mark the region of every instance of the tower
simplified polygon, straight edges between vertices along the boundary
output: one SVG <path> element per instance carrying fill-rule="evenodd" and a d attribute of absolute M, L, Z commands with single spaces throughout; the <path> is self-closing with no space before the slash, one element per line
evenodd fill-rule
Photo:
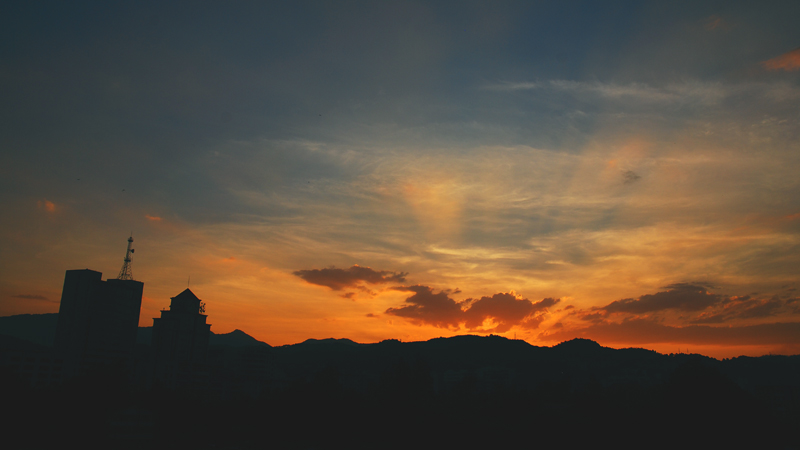
<path fill-rule="evenodd" d="M 113 367 L 130 369 L 136 340 L 143 290 L 143 283 L 132 279 L 110 279 L 102 282 L 102 273 L 87 269 L 66 271 L 59 312 L 56 334 L 55 347 L 63 358 L 67 376 L 90 373 L 99 369 Z M 130 276 L 129 253 L 126 257 L 126 265 Z M 132 252 L 129 238 L 128 253 Z"/>
<path fill-rule="evenodd" d="M 128 240 L 128 244 L 126 254 L 122 268 L 117 278 L 117 279 L 122 280 L 133 280 L 131 266 L 132 259 L 132 255 L 135 251 L 131 247 L 133 241 L 132 234 Z"/>
<path fill-rule="evenodd" d="M 211 325 L 206 323 L 205 304 L 188 288 L 171 299 L 170 309 L 161 311 L 161 317 L 153 319 L 154 378 L 168 388 L 199 388 L 208 383 L 208 373 L 206 365 Z"/>

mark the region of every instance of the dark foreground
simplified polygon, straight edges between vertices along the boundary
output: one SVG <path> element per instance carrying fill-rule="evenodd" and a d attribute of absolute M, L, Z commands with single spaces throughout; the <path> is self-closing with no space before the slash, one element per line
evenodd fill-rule
<path fill-rule="evenodd" d="M 4 448 L 50 448 L 61 446 L 88 448 L 378 448 L 540 448 L 544 446 L 579 448 L 608 444 L 616 448 L 800 448 L 800 357 L 738 358 L 720 361 L 698 355 L 664 355 L 641 349 L 612 350 L 584 340 L 574 340 L 549 349 L 497 337 L 464 336 L 414 343 L 357 344 L 346 340 L 308 341 L 302 344 L 272 348 L 264 345 L 214 346 L 210 357 L 208 382 L 175 390 L 137 382 L 121 370 L 111 369 L 44 388 L 33 388 L 8 371 L 2 372 L 2 408 L 12 416 L 3 421 Z"/>

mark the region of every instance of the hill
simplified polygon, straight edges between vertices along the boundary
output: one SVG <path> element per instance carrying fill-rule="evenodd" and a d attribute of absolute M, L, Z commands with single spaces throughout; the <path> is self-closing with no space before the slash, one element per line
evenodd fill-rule
<path fill-rule="evenodd" d="M 102 383 L 64 384 L 64 395 L 48 396 L 47 391 L 27 391 L 6 372 L 5 394 L 19 410 L 38 405 L 18 418 L 19 425 L 40 417 L 40 410 L 70 409 L 75 389 L 83 389 L 82 403 L 94 403 L 97 411 L 114 410 L 124 415 L 133 410 L 146 425 L 159 430 L 157 440 L 175 444 L 197 436 L 197 448 L 261 448 L 266 442 L 282 448 L 322 447 L 333 441 L 354 443 L 356 447 L 456 446 L 469 448 L 518 445 L 533 436 L 537 445 L 587 446 L 613 440 L 615 447 L 723 447 L 798 448 L 796 435 L 789 432 L 800 419 L 800 356 L 742 357 L 720 361 L 700 355 L 682 354 L 665 355 L 642 349 L 610 349 L 590 340 L 574 339 L 549 348 L 496 336 L 465 335 L 418 342 L 385 341 L 363 345 L 348 339 L 310 339 L 298 344 L 271 347 L 238 329 L 228 334 L 212 335 L 203 389 L 175 392 L 142 385 L 128 394 L 102 376 Z M 0 335 L 9 332 L 42 340 L 54 331 L 54 315 L 3 318 L 0 322 Z M 35 353 L 46 359 L 47 348 L 19 337 L 0 336 L 0 359 L 26 358 Z M 146 374 L 152 328 L 141 328 L 137 359 Z"/>

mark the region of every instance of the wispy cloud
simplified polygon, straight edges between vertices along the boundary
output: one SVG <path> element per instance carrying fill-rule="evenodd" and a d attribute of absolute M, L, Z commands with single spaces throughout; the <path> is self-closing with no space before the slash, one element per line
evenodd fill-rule
<path fill-rule="evenodd" d="M 722 29 L 726 28 L 727 26 L 726 22 L 720 17 L 716 15 L 711 15 L 707 20 L 704 26 L 705 29 L 710 31 Z"/>
<path fill-rule="evenodd" d="M 695 80 L 689 80 L 659 85 L 643 83 L 617 83 L 613 82 L 565 80 L 561 79 L 531 82 L 501 82 L 483 86 L 487 90 L 508 93 L 530 91 L 538 91 L 544 94 L 558 94 L 570 96 L 590 104 L 594 101 L 614 102 L 621 105 L 653 105 L 694 106 L 706 108 L 723 106 L 728 101 L 757 103 L 768 109 L 773 105 L 797 98 L 800 94 L 800 87 L 781 81 L 764 82 L 756 81 L 729 83 Z M 791 71 L 800 69 L 800 48 L 775 58 L 761 63 L 767 70 L 782 70 Z M 665 117 L 671 116 L 670 112 L 664 110 L 661 114 Z"/>
<path fill-rule="evenodd" d="M 591 95 L 607 99 L 634 99 L 653 102 L 672 102 L 692 100 L 710 104 L 717 103 L 727 95 L 727 89 L 719 83 L 697 82 L 686 82 L 678 84 L 669 84 L 662 87 L 657 87 L 642 83 L 633 83 L 623 84 L 595 81 L 553 80 L 539 82 L 503 82 L 485 86 L 488 90 L 505 91 L 546 90 L 584 96 Z"/>
<path fill-rule="evenodd" d="M 690 322 L 699 324 L 728 323 L 750 319 L 758 319 L 771 317 L 790 312 L 781 310 L 791 310 L 791 304 L 793 299 L 784 300 L 774 296 L 770 298 L 751 298 L 751 296 L 743 296 L 726 299 L 720 306 L 700 315 Z"/>
<path fill-rule="evenodd" d="M 41 295 L 23 294 L 17 294 L 19 295 L 14 295 L 10 297 L 19 299 L 28 300 L 34 300 L 50 302 L 52 301 L 46 297 Z"/>
<path fill-rule="evenodd" d="M 781 70 L 786 71 L 793 71 L 800 70 L 800 48 L 799 48 L 776 57 L 762 62 L 761 64 L 765 69 L 773 71 Z"/>

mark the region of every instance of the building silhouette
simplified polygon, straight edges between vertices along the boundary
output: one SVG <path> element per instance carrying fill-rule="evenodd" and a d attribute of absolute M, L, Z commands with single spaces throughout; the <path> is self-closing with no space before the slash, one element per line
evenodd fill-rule
<path fill-rule="evenodd" d="M 152 338 L 153 354 L 153 369 L 154 381 L 169 389 L 200 389 L 207 388 L 209 383 L 209 373 L 207 367 L 207 359 L 211 324 L 206 324 L 205 305 L 189 288 L 172 298 L 169 309 L 161 310 L 161 318 L 153 318 L 153 334 Z"/>
<path fill-rule="evenodd" d="M 143 282 L 133 280 L 131 268 L 133 238 L 129 236 L 127 250 L 122 269 L 117 279 L 102 280 L 102 273 L 87 269 L 66 271 L 59 311 L 54 347 L 58 355 L 63 359 L 65 378 L 113 368 L 131 374 L 133 367 L 133 354 L 136 342 L 143 290 Z"/>
<path fill-rule="evenodd" d="M 69 377 L 111 367 L 123 368 L 130 371 L 133 352 L 135 346 L 143 291 L 143 283 L 139 281 L 114 279 L 103 281 L 101 272 L 85 269 L 66 271 L 60 306 L 54 346 L 56 351 L 64 359 L 65 375 Z"/>

